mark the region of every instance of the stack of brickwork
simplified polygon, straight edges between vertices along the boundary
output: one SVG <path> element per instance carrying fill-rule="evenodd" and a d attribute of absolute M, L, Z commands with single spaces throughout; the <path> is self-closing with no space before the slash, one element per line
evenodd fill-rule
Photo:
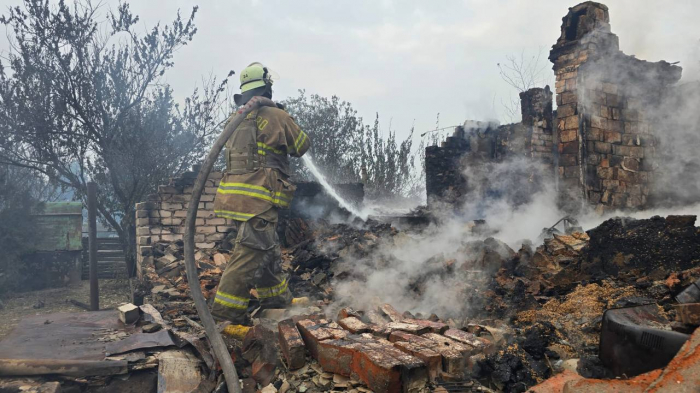
<path fill-rule="evenodd" d="M 307 352 L 316 360 L 325 372 L 350 377 L 363 382 L 371 389 L 378 392 L 426 391 L 429 384 L 438 380 L 458 380 L 468 378 L 475 363 L 493 348 L 492 341 L 464 330 L 454 329 L 439 321 L 424 320 L 400 313 L 388 304 L 364 313 L 347 308 L 340 310 L 337 323 L 318 316 L 293 318 L 279 323 L 280 348 L 289 369 L 298 369 L 305 365 L 305 356 Z"/>
<path fill-rule="evenodd" d="M 498 124 L 468 121 L 462 126 L 457 127 L 453 135 L 449 137 L 439 146 L 430 146 L 425 149 L 426 177 L 426 188 L 429 206 L 434 206 L 439 202 L 459 206 L 472 191 L 479 190 L 483 191 L 489 188 L 481 174 L 491 164 L 524 158 L 533 162 L 529 172 L 523 177 L 536 178 L 541 173 L 549 174 L 555 161 L 553 127 L 552 94 L 548 87 L 543 88 L 534 88 L 520 94 L 523 122 L 498 126 Z"/>
<path fill-rule="evenodd" d="M 522 125 L 529 127 L 529 132 L 525 154 L 532 158 L 539 159 L 550 167 L 554 162 L 553 114 L 552 107 L 552 93 L 547 85 L 545 88 L 533 88 L 521 93 L 520 92 L 522 119 Z"/>
<path fill-rule="evenodd" d="M 448 137 L 445 142 L 438 146 L 430 146 L 426 148 L 425 153 L 426 177 L 426 189 L 428 197 L 428 203 L 431 204 L 435 199 L 444 200 L 451 203 L 458 201 L 466 192 L 467 183 L 465 177 L 461 174 L 460 158 L 468 151 L 469 147 L 467 140 L 462 137 Z"/>
<path fill-rule="evenodd" d="M 572 208 L 583 200 L 602 211 L 608 208 L 641 208 L 646 206 L 653 174 L 653 159 L 655 155 L 654 118 L 658 101 L 668 87 L 680 79 L 681 69 L 665 62 L 651 63 L 625 55 L 619 49 L 618 37 L 611 33 L 607 6 L 598 3 L 586 2 L 572 8 L 563 19 L 561 36 L 549 54 L 556 76 L 558 151 L 558 172 L 563 205 Z"/>
<path fill-rule="evenodd" d="M 183 240 L 185 229 L 185 219 L 197 172 L 187 172 L 183 176 L 171 180 L 169 184 L 160 186 L 157 193 L 149 196 L 147 201 L 136 205 L 136 227 L 138 251 L 137 257 L 138 273 L 141 277 L 146 266 L 153 266 L 154 261 L 153 246 L 157 243 L 166 243 Z M 196 222 L 195 251 L 218 249 L 228 232 L 232 230 L 233 220 L 215 217 L 213 206 L 217 188 L 223 174 L 219 172 L 211 172 L 200 200 Z"/>

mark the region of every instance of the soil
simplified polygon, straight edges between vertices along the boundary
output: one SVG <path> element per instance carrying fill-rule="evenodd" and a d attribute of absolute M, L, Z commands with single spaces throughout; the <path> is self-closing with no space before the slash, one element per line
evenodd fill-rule
<path fill-rule="evenodd" d="M 66 287 L 45 289 L 36 291 L 13 293 L 0 298 L 0 340 L 6 336 L 19 322 L 25 316 L 45 314 L 60 312 L 85 312 L 86 310 L 73 304 L 68 300 L 73 299 L 89 305 L 89 281 L 85 280 L 77 284 Z M 125 279 L 105 279 L 99 281 L 100 297 L 100 305 L 101 309 L 113 308 L 122 303 L 130 301 L 129 282 Z"/>

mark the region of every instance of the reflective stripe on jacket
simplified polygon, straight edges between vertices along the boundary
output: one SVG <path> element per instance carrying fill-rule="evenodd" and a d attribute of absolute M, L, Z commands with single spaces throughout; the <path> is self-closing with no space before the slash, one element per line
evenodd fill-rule
<path fill-rule="evenodd" d="M 237 173 L 226 172 L 217 191 L 214 207 L 216 216 L 242 221 L 247 221 L 251 218 L 266 211 L 272 206 L 288 209 L 296 187 L 289 180 L 289 167 L 288 156 L 300 157 L 310 148 L 310 141 L 307 134 L 301 130 L 291 117 L 282 109 L 270 107 L 261 107 L 257 111 L 253 111 L 239 127 L 247 127 L 239 129 L 235 133 L 246 132 L 255 126 L 257 147 L 253 153 L 257 153 L 256 164 L 262 167 L 256 167 L 247 173 Z M 242 151 L 247 146 L 237 146 L 236 141 L 246 139 L 232 137 L 227 144 L 227 151 Z M 238 160 L 238 168 L 244 154 L 227 155 L 227 159 L 233 157 Z M 237 167 L 228 162 L 228 168 Z"/>

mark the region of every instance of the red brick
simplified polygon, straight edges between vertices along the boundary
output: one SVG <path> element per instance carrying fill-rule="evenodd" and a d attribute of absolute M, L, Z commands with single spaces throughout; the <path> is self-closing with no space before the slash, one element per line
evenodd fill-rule
<path fill-rule="evenodd" d="M 358 351 L 361 348 L 362 344 L 350 339 L 340 339 L 338 340 L 330 340 L 320 341 L 318 348 L 318 361 L 323 370 L 327 372 L 348 376 L 352 374 L 352 361 L 359 356 Z"/>
<path fill-rule="evenodd" d="M 469 356 L 462 353 L 457 349 L 444 345 L 433 340 L 429 339 L 424 336 L 417 336 L 404 332 L 396 331 L 391 333 L 389 340 L 393 342 L 398 342 L 403 341 L 419 345 L 424 348 L 428 348 L 440 354 L 442 358 L 442 367 L 445 372 L 456 375 L 461 375 L 468 367 Z"/>
<path fill-rule="evenodd" d="M 380 349 L 374 349 L 363 346 L 356 356 L 352 363 L 352 376 L 368 385 L 369 388 L 377 392 L 402 392 L 401 375 L 401 362 L 393 357 L 385 353 Z"/>
<path fill-rule="evenodd" d="M 346 330 L 354 334 L 358 334 L 365 333 L 370 331 L 370 327 L 355 317 L 348 317 L 338 321 L 338 324 Z"/>
<path fill-rule="evenodd" d="M 368 385 L 370 389 L 379 392 L 400 392 L 417 391 L 425 386 L 429 380 L 427 366 L 419 359 L 390 346 L 379 343 L 364 343 L 359 351 L 357 357 L 353 362 L 353 377 L 362 381 Z"/>
<path fill-rule="evenodd" d="M 329 323 L 325 320 L 314 321 L 310 320 L 302 320 L 297 323 L 297 327 L 310 354 L 316 359 L 318 359 L 318 346 L 320 341 L 331 339 L 340 339 L 346 337 L 348 333 L 344 330 L 338 327 L 338 325 L 334 323 Z"/>
<path fill-rule="evenodd" d="M 404 392 L 415 392 L 419 391 L 426 386 L 429 380 L 429 375 L 427 365 L 420 359 L 410 354 L 404 352 L 396 348 L 387 342 L 388 345 L 383 349 L 381 349 L 401 362 L 401 384 Z"/>
<path fill-rule="evenodd" d="M 464 355 L 469 356 L 475 354 L 476 352 L 474 347 L 470 345 L 456 341 L 448 337 L 447 337 L 432 333 L 428 333 L 421 336 L 437 343 L 441 346 L 447 347 L 458 351 Z"/>
<path fill-rule="evenodd" d="M 354 317 L 360 319 L 361 319 L 362 315 L 360 313 L 353 309 L 349 307 L 345 307 L 340 310 L 338 314 L 338 320 L 350 317 Z"/>
<path fill-rule="evenodd" d="M 392 322 L 401 322 L 404 318 L 402 314 L 397 311 L 394 307 L 389 304 L 385 304 L 379 308 Z"/>
<path fill-rule="evenodd" d="M 437 378 L 442 368 L 442 358 L 440 354 L 429 348 L 423 347 L 417 344 L 404 341 L 399 341 L 394 344 L 395 347 L 402 351 L 412 355 L 424 362 L 427 368 L 429 377 L 432 382 Z"/>
<path fill-rule="evenodd" d="M 377 311 L 375 310 L 371 310 L 366 313 L 367 318 L 370 322 L 377 325 L 383 325 L 390 321 Z"/>
<path fill-rule="evenodd" d="M 430 329 L 429 327 L 412 324 L 401 322 L 390 322 L 383 326 L 391 332 L 398 330 L 408 332 L 414 334 L 420 335 L 428 332 Z"/>
<path fill-rule="evenodd" d="M 447 324 L 440 322 L 435 322 L 426 320 L 410 319 L 404 319 L 403 322 L 417 325 L 425 327 L 429 329 L 429 332 L 441 334 L 450 328 Z"/>
<path fill-rule="evenodd" d="M 473 334 L 456 329 L 450 329 L 444 332 L 444 336 L 474 348 L 476 352 L 482 352 L 485 350 L 485 346 L 483 342 Z"/>
<path fill-rule="evenodd" d="M 299 315 L 291 316 L 292 321 L 296 324 L 297 323 L 302 320 L 307 320 L 316 321 L 325 320 L 325 315 L 323 314 L 302 314 L 304 315 Z"/>
<path fill-rule="evenodd" d="M 253 361 L 252 366 L 252 378 L 261 385 L 266 386 L 271 383 L 275 376 L 275 370 L 277 366 L 276 364 L 265 361 L 262 357 L 258 357 Z"/>
<path fill-rule="evenodd" d="M 368 326 L 370 332 L 374 335 L 378 337 L 384 338 L 388 338 L 391 331 L 385 328 L 384 325 L 380 325 L 372 324 L 371 323 L 366 325 Z"/>
<path fill-rule="evenodd" d="M 305 364 L 305 347 L 304 342 L 295 324 L 291 319 L 281 321 L 278 325 L 280 347 L 289 369 L 294 370 L 303 367 Z"/>

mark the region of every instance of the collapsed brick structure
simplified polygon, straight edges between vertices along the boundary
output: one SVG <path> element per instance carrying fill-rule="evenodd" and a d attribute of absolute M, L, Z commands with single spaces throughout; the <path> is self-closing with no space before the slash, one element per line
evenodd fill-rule
<path fill-rule="evenodd" d="M 463 171 L 467 167 L 475 168 L 487 163 L 503 162 L 508 159 L 525 158 L 541 164 L 541 170 L 551 173 L 555 160 L 553 129 L 552 94 L 548 86 L 544 88 L 534 88 L 520 94 L 522 117 L 522 122 L 500 126 L 494 123 L 468 121 L 456 128 L 455 133 L 439 146 L 430 146 L 426 148 L 425 156 L 426 172 L 426 187 L 429 207 L 440 201 L 456 205 L 478 190 L 481 196 L 490 192 L 482 176 L 468 175 Z"/>
<path fill-rule="evenodd" d="M 673 85 L 681 78 L 681 68 L 664 61 L 649 62 L 621 53 L 617 36 L 611 32 L 608 8 L 597 2 L 585 2 L 571 8 L 563 20 L 560 36 L 549 54 L 555 74 L 557 111 L 552 111 L 550 89 L 533 89 L 520 94 L 523 118 L 521 123 L 491 128 L 479 135 L 488 141 L 474 146 L 469 137 L 472 133 L 459 130 L 440 147 L 432 146 L 426 149 L 426 180 L 429 201 L 442 200 L 454 204 L 475 188 L 463 171 L 487 162 L 494 162 L 518 155 L 540 160 L 545 165 L 542 174 L 552 173 L 559 192 L 561 206 L 572 213 L 589 204 L 600 212 L 609 209 L 638 209 L 650 206 L 654 201 L 654 194 L 664 193 L 663 188 L 653 189 L 654 177 L 659 164 L 655 159 L 664 147 L 659 145 L 659 135 L 667 131 L 662 125 L 669 126 L 669 98 L 679 98 Z M 556 171 L 549 173 L 547 165 L 552 165 Z M 491 145 L 490 150 L 483 151 L 482 145 Z M 475 151 L 481 151 L 477 160 L 473 159 Z"/>

